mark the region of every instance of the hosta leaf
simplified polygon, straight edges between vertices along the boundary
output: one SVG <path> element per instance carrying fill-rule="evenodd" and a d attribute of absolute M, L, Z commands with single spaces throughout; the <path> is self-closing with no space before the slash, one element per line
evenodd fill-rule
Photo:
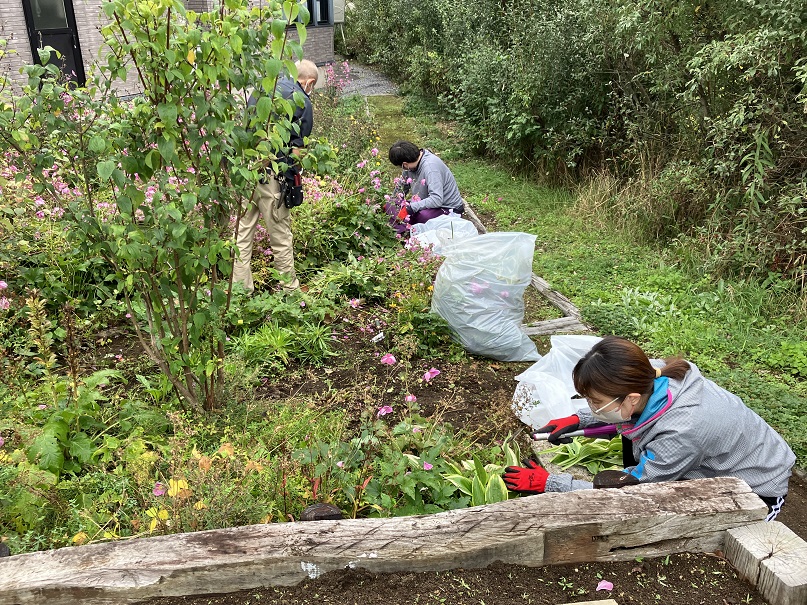
<path fill-rule="evenodd" d="M 485 495 L 486 487 L 480 480 L 478 476 L 474 476 L 472 483 L 472 488 L 471 499 L 472 506 L 476 506 L 485 504 Z"/>
<path fill-rule="evenodd" d="M 472 495 L 472 480 L 468 478 L 461 475 L 456 474 L 454 475 L 443 475 L 443 478 L 451 483 L 458 489 L 463 493 L 470 496 Z"/>
<path fill-rule="evenodd" d="M 485 503 L 488 504 L 497 502 L 506 501 L 509 497 L 507 488 L 502 478 L 498 475 L 492 475 L 490 478 L 485 491 Z"/>

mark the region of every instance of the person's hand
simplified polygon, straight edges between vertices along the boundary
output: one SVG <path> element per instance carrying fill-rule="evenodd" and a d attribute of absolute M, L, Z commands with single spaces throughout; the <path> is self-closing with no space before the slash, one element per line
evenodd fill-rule
<path fill-rule="evenodd" d="M 544 492 L 546 483 L 549 473 L 543 468 L 539 464 L 535 459 L 531 458 L 526 460 L 522 460 L 523 467 L 507 466 L 503 475 L 503 479 L 508 489 L 519 493 L 530 494 L 539 494 Z"/>
<path fill-rule="evenodd" d="M 548 440 L 552 444 L 557 445 L 563 443 L 570 443 L 572 438 L 563 438 L 564 435 L 579 428 L 579 418 L 576 414 L 567 417 L 551 420 L 544 426 L 536 430 L 533 434 L 538 433 L 549 433 Z"/>

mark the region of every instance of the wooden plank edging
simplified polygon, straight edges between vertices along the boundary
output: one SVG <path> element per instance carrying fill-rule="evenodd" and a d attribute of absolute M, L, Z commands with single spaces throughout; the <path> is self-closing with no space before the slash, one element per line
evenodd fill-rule
<path fill-rule="evenodd" d="M 727 530 L 764 519 L 767 508 L 743 481 L 732 477 L 681 482 L 645 484 L 619 490 L 590 490 L 525 497 L 494 504 L 422 516 L 258 525 L 82 546 L 14 556 L 0 560 L 0 605 L 28 605 L 33 603 L 103 605 L 129 604 L 155 597 L 222 593 L 273 585 L 292 585 L 329 571 L 359 567 L 375 572 L 411 572 L 483 567 L 495 562 L 533 566 L 590 561 L 630 560 L 639 556 L 659 556 L 676 552 L 710 552 L 723 549 Z"/>

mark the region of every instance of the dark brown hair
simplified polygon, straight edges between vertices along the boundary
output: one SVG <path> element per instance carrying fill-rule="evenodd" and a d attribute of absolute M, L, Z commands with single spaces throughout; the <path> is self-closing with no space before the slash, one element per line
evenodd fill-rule
<path fill-rule="evenodd" d="M 611 397 L 623 397 L 631 393 L 648 394 L 652 392 L 656 371 L 642 349 L 634 343 L 623 338 L 615 336 L 606 336 L 578 361 L 573 371 L 573 380 L 575 388 L 580 395 L 587 396 L 594 392 Z M 682 379 L 690 368 L 689 363 L 680 358 L 670 358 L 665 360 L 665 365 L 661 370 L 661 375 L 678 380 Z"/>
<path fill-rule="evenodd" d="M 404 162 L 411 163 L 416 162 L 420 154 L 421 149 L 414 144 L 408 141 L 397 141 L 390 148 L 388 156 L 391 163 L 396 166 L 400 167 Z"/>

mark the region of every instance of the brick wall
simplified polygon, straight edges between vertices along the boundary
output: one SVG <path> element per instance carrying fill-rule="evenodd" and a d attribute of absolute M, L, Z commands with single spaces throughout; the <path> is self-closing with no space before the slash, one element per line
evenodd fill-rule
<path fill-rule="evenodd" d="M 322 65 L 333 61 L 334 57 L 333 40 L 334 30 L 333 26 L 317 26 L 307 28 L 307 34 L 306 41 L 303 48 L 304 58 L 313 61 L 318 65 Z M 295 28 L 291 28 L 289 37 L 298 40 L 297 34 Z"/>
<path fill-rule="evenodd" d="M 25 77 L 18 72 L 23 66 L 32 63 L 32 57 L 22 5 L 20 0 L 0 0 L 0 37 L 8 41 L 6 48 L 7 53 L 0 64 L 0 74 L 12 80 L 13 84 L 17 86 L 25 82 Z"/>

